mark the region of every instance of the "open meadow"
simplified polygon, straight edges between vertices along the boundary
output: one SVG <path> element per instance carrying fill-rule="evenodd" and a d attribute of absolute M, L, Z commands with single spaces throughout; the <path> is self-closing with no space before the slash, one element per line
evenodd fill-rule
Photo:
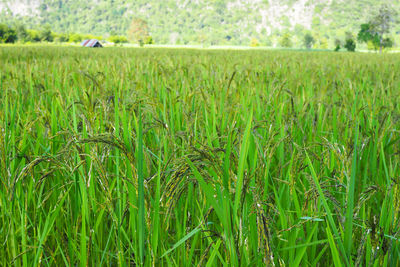
<path fill-rule="evenodd" d="M 246 50 L 240 51 L 146 48 L 112 48 L 94 49 L 58 47 L 1 46 L 0 55 L 0 266 L 307 266 L 396 266 L 400 261 L 400 54 L 375 54 Z"/>

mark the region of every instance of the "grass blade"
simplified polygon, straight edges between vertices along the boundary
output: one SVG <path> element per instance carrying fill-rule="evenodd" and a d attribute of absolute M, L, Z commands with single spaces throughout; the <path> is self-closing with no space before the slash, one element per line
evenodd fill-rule
<path fill-rule="evenodd" d="M 146 229 L 145 222 L 145 213 L 144 190 L 144 186 L 143 163 L 144 159 L 143 154 L 143 143 L 142 120 L 142 116 L 139 110 L 138 122 L 137 129 L 138 129 L 137 154 L 137 163 L 138 185 L 138 220 L 139 242 L 139 255 L 141 264 L 144 264 L 144 253 L 145 233 Z M 140 106 L 139 109 L 140 111 Z"/>
<path fill-rule="evenodd" d="M 240 200 L 242 193 L 243 183 L 245 164 L 247 159 L 247 155 L 249 146 L 250 132 L 252 123 L 252 119 L 253 115 L 251 112 L 247 120 L 247 125 L 244 133 L 240 150 L 240 154 L 239 161 L 236 186 L 235 194 L 234 209 L 235 214 L 237 214 L 239 208 Z"/>
<path fill-rule="evenodd" d="M 187 240 L 193 236 L 197 233 L 201 231 L 201 228 L 198 227 L 194 229 L 173 245 L 173 247 L 166 251 L 161 257 L 162 258 L 166 256 L 177 248 L 181 245 Z"/>

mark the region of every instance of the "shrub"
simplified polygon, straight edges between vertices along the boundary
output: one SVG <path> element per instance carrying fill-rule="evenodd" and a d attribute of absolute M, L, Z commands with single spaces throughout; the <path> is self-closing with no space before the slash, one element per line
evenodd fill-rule
<path fill-rule="evenodd" d="M 116 44 L 128 43 L 128 39 L 124 36 L 112 35 L 114 36 L 111 36 L 107 39 L 108 41 L 113 43 Z"/>
<path fill-rule="evenodd" d="M 73 43 L 77 43 L 82 41 L 83 40 L 83 36 L 79 34 L 74 33 L 76 34 L 71 34 L 69 37 L 69 42 Z"/>
<path fill-rule="evenodd" d="M 354 52 L 356 47 L 356 44 L 354 40 L 352 39 L 347 39 L 344 47 L 348 50 L 346 51 L 353 52 Z"/>
<path fill-rule="evenodd" d="M 258 40 L 256 38 L 252 38 L 250 44 L 251 47 L 258 47 L 260 45 Z"/>
<path fill-rule="evenodd" d="M 12 28 L 4 24 L 0 24 L 0 42 L 3 43 L 14 43 L 17 39 L 17 35 L 16 31 Z"/>

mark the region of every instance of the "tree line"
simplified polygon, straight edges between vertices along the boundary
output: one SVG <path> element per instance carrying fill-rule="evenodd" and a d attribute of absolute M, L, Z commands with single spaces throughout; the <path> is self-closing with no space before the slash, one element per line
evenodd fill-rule
<path fill-rule="evenodd" d="M 354 52 L 358 43 L 367 45 L 368 50 L 373 50 L 382 52 L 383 50 L 394 46 L 394 41 L 390 35 L 391 32 L 394 26 L 399 23 L 397 18 L 398 14 L 396 10 L 387 5 L 383 4 L 379 9 L 376 15 L 372 17 L 369 21 L 360 25 L 360 28 L 356 36 L 350 31 L 345 32 L 345 36 L 343 40 L 336 38 L 334 41 L 334 51 L 339 51 L 342 49 L 346 49 L 347 51 Z M 319 47 L 327 48 L 327 43 L 324 44 L 315 37 L 315 32 L 314 34 L 309 31 L 303 35 L 303 46 L 308 49 L 315 48 L 315 44 L 319 41 Z M 288 31 L 281 36 L 279 42 L 279 46 L 289 48 L 293 46 L 292 39 L 291 41 L 292 36 Z M 251 46 L 258 46 L 259 42 L 254 38 L 251 42 Z"/>
<path fill-rule="evenodd" d="M 126 36 L 118 35 L 112 33 L 107 36 L 102 36 L 89 34 L 71 33 L 59 33 L 55 32 L 51 29 L 50 25 L 46 25 L 38 29 L 28 29 L 22 24 L 12 25 L 0 24 L 0 43 L 36 43 L 40 42 L 57 43 L 78 43 L 86 39 L 95 39 L 107 41 L 115 44 L 128 43 L 129 41 Z"/>
<path fill-rule="evenodd" d="M 152 37 L 149 33 L 148 23 L 144 20 L 139 18 L 134 18 L 131 22 L 131 24 L 127 32 L 127 36 L 123 35 L 118 35 L 112 31 L 106 36 L 88 34 L 70 33 L 60 33 L 54 32 L 48 24 L 38 29 L 27 29 L 24 25 L 20 23 L 13 25 L 0 24 L 0 43 L 17 43 L 15 42 L 24 43 L 46 42 L 65 43 L 78 43 L 86 39 L 94 39 L 106 41 L 116 44 L 119 44 L 131 42 L 136 43 L 142 46 L 146 44 L 153 44 L 154 42 Z"/>
<path fill-rule="evenodd" d="M 20 23 L 10 26 L 4 24 L 0 24 L 0 42 L 5 43 L 13 43 L 18 42 L 22 43 L 37 42 L 76 43 L 86 39 L 91 39 L 106 40 L 115 44 L 126 43 L 130 42 L 139 44 L 141 46 L 155 43 L 150 33 L 150 28 L 148 22 L 141 18 L 134 17 L 131 21 L 130 25 L 125 35 L 118 35 L 113 31 L 105 36 L 98 36 L 89 34 L 69 33 L 57 33 L 52 31 L 51 27 L 47 25 L 38 29 L 26 29 L 24 25 Z M 371 18 L 368 22 L 360 25 L 359 31 L 356 35 L 349 31 L 345 32 L 345 36 L 343 39 L 337 38 L 334 41 L 335 52 L 344 49 L 351 51 L 355 51 L 357 44 L 366 44 L 367 48 L 371 50 L 379 50 L 381 53 L 384 49 L 394 47 L 394 41 L 390 35 L 394 26 L 398 26 L 397 13 L 394 9 L 387 5 L 382 5 L 376 15 Z M 305 31 L 303 37 L 302 46 L 308 49 L 315 48 L 324 49 L 328 49 L 328 41 L 317 32 Z M 280 47 L 290 48 L 294 46 L 293 35 L 288 31 L 284 31 L 277 42 Z M 253 47 L 260 46 L 260 41 L 256 38 L 252 38 L 249 45 Z"/>

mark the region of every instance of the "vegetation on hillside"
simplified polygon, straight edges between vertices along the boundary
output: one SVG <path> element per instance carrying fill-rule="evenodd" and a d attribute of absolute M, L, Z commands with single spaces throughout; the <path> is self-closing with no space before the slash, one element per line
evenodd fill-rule
<path fill-rule="evenodd" d="M 257 1 L 223 0 L 192 1 L 180 0 L 137 0 L 133 1 L 123 0 L 115 0 L 111 1 L 101 0 L 80 1 L 74 0 L 40 0 L 36 11 L 28 15 L 13 15 L 4 8 L 0 17 L 0 21 L 6 22 L 19 21 L 29 28 L 36 28 L 40 25 L 50 24 L 55 32 L 90 34 L 106 36 L 111 35 L 126 35 L 133 19 L 146 21 L 149 33 L 157 44 L 246 45 L 250 45 L 252 39 L 256 39 L 260 45 L 277 46 L 290 33 L 290 42 L 296 47 L 301 47 L 303 43 L 303 37 L 306 33 L 311 31 L 316 41 L 313 48 L 333 47 L 334 40 L 338 38 L 344 40 L 346 31 L 358 32 L 360 25 L 367 22 L 381 6 L 382 1 L 374 0 L 350 1 L 334 0 L 330 1 L 316 0 L 263 0 Z M 390 33 L 399 42 L 399 37 L 395 34 L 400 31 L 400 25 L 396 25 Z M 395 9 L 400 8 L 400 1 L 396 0 L 387 1 Z M 25 3 L 21 0 L 5 0 L 4 3 Z"/>
<path fill-rule="evenodd" d="M 52 31 L 50 25 L 46 25 L 37 30 L 33 29 L 28 29 L 22 24 L 19 23 L 13 26 L 9 26 L 5 24 L 0 24 L 0 43 L 15 43 L 17 42 L 21 44 L 45 42 L 46 43 L 78 43 L 86 39 L 91 39 L 106 40 L 110 42 L 115 44 L 128 43 L 127 37 L 123 36 L 116 35 L 112 35 L 105 39 L 103 36 L 96 36 L 91 34 L 65 33 L 57 33 Z"/>

